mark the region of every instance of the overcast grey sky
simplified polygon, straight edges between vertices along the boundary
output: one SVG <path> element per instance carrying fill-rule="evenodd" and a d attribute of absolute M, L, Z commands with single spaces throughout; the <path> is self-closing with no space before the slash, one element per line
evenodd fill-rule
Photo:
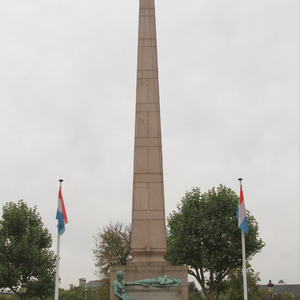
<path fill-rule="evenodd" d="M 138 0 L 44 0 L 2 0 L 0 4 L 0 125 L 0 205 L 23 198 L 31 206 L 37 206 L 45 225 L 53 235 L 53 249 L 56 250 L 56 214 L 59 179 L 64 178 L 63 194 L 69 220 L 65 234 L 61 237 L 61 259 L 60 272 L 62 287 L 67 288 L 70 283 L 77 285 L 79 277 L 86 277 L 88 281 L 96 278 L 92 250 L 94 246 L 93 236 L 112 219 L 130 223 L 132 190 L 138 11 Z M 264 285 L 270 279 L 276 284 L 281 278 L 287 283 L 300 283 L 299 240 L 299 0 L 156 0 L 156 6 L 165 190 L 166 216 L 174 209 L 187 190 L 198 185 L 203 192 L 222 183 L 239 192 L 238 177 L 244 177 L 243 186 L 246 206 L 259 222 L 261 235 L 267 246 L 250 262 Z"/>

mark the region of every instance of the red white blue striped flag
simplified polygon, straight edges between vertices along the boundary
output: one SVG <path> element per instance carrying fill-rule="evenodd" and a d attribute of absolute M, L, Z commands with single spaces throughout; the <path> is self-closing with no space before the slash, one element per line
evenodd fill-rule
<path fill-rule="evenodd" d="M 58 206 L 57 211 L 56 218 L 58 221 L 58 232 L 61 236 L 65 231 L 65 226 L 68 222 L 66 211 L 64 204 L 63 198 L 62 196 L 61 187 L 59 188 L 58 201 Z"/>
<path fill-rule="evenodd" d="M 243 193 L 242 186 L 241 184 L 240 189 L 240 199 L 238 208 L 237 212 L 237 216 L 236 216 L 238 220 L 238 228 L 242 230 L 246 233 L 248 233 L 249 230 L 248 225 L 246 210 L 245 205 Z"/>

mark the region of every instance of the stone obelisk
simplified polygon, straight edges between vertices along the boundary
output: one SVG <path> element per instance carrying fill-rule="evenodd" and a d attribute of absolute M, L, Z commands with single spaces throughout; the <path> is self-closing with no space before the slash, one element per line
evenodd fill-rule
<path fill-rule="evenodd" d="M 135 131 L 134 164 L 133 191 L 132 212 L 132 235 L 131 244 L 134 261 L 164 261 L 164 256 L 166 252 L 166 236 L 163 177 L 161 131 L 158 74 L 158 69 L 155 15 L 154 0 L 140 0 L 139 22 L 138 45 L 137 82 Z"/>
<path fill-rule="evenodd" d="M 165 288 L 146 288 L 138 286 L 129 286 L 126 290 L 127 294 L 137 300 L 188 300 L 187 266 L 173 266 L 163 259 L 166 253 L 166 231 L 164 197 L 163 171 L 160 111 L 156 32 L 155 9 L 155 0 L 139 0 L 140 5 L 139 14 L 138 51 L 137 74 L 136 107 L 133 188 L 132 211 L 132 228 L 131 245 L 133 260 L 126 266 L 112 266 L 110 272 L 111 287 L 110 300 L 117 300 L 112 287 L 118 271 L 122 271 L 125 276 L 125 281 L 130 282 L 145 279 L 161 277 L 167 275 L 171 278 L 181 279 L 182 285 Z"/>

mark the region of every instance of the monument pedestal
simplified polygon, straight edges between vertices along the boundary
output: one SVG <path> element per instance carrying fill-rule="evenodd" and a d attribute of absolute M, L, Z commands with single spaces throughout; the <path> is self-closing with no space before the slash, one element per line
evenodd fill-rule
<path fill-rule="evenodd" d="M 168 275 L 170 279 L 174 278 L 181 279 L 182 284 L 178 286 L 173 286 L 161 288 L 157 287 L 129 286 L 125 287 L 127 296 L 130 296 L 136 300 L 188 300 L 188 268 L 185 266 L 173 266 L 168 262 L 131 262 L 126 266 L 112 266 L 110 270 L 110 280 L 111 284 L 110 289 L 110 300 L 118 300 L 113 291 L 112 286 L 113 281 L 116 279 L 116 273 L 119 271 L 123 271 L 125 276 L 124 281 L 128 282 L 132 282 L 143 279 L 155 278 L 159 276 Z"/>
<path fill-rule="evenodd" d="M 154 299 L 159 300 L 181 300 L 181 294 L 180 287 L 178 286 L 173 286 L 175 287 L 160 288 L 148 287 L 150 288 L 140 287 L 128 287 L 127 290 L 127 294 L 137 300 L 150 300 Z"/>

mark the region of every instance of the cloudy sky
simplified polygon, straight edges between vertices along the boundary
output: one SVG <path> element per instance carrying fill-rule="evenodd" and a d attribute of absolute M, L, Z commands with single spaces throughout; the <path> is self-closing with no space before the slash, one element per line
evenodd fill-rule
<path fill-rule="evenodd" d="M 102 226 L 116 220 L 130 223 L 133 170 L 133 154 L 138 16 L 138 0 L 44 0 L 2 0 L 0 4 L 0 125 L 0 207 L 8 201 L 23 199 L 31 206 L 36 205 L 45 225 L 53 235 L 53 249 L 56 250 L 56 214 L 59 179 L 64 178 L 63 193 L 69 220 L 66 231 L 61 240 L 61 258 L 60 273 L 63 288 L 67 288 L 71 282 L 77 286 L 80 276 L 91 280 L 96 278 L 93 257 L 94 237 Z M 287 283 L 300 283 L 299 240 L 299 0 L 183 0 L 157 0 L 156 4 L 165 191 L 166 216 L 174 209 L 187 190 L 198 185 L 203 192 L 222 183 L 238 192 L 239 186 L 238 178 L 242 176 L 246 206 L 259 222 L 261 235 L 267 246 L 250 262 L 264 284 L 270 279 L 276 284 L 281 278 Z"/>

